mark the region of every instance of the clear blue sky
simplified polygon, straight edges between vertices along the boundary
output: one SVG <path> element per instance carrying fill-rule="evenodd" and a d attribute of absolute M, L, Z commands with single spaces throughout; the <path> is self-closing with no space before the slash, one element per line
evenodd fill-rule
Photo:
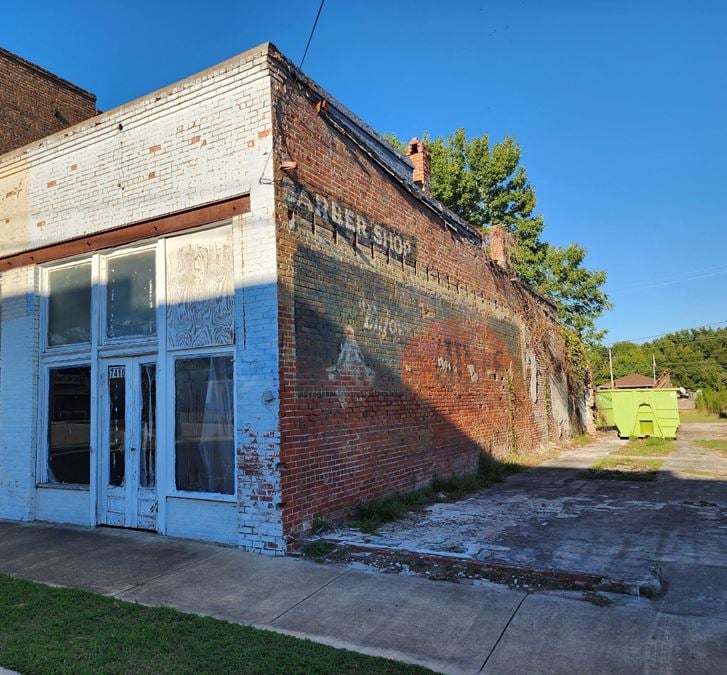
<path fill-rule="evenodd" d="M 479 2 L 327 0 L 303 70 L 379 131 L 392 131 L 406 139 L 425 130 L 436 136 L 464 126 L 470 135 L 488 132 L 494 141 L 511 134 L 517 138 L 547 226 L 546 238 L 561 245 L 576 240 L 588 249 L 587 265 L 609 271 L 608 289 L 616 306 L 601 322 L 611 342 L 727 320 L 727 3 L 718 1 L 612 0 L 608 2 L 523 0 Z M 182 0 L 111 3 L 95 1 L 29 2 L 4 5 L 0 33 L 0 45 L 96 93 L 104 111 L 196 72 L 262 42 L 272 41 L 297 63 L 301 58 L 319 0 L 207 2 Z"/>

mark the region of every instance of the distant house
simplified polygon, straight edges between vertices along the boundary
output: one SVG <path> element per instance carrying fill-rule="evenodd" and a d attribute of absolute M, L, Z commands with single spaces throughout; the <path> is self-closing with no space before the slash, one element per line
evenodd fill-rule
<path fill-rule="evenodd" d="M 610 386 L 610 383 L 606 383 L 598 387 L 600 389 L 608 389 L 612 388 L 619 389 L 663 388 L 668 388 L 672 387 L 669 371 L 665 370 L 662 374 L 656 381 L 651 377 L 640 375 L 642 374 L 633 373 L 614 380 L 613 387 Z"/>
<path fill-rule="evenodd" d="M 634 373 L 614 380 L 614 388 L 619 389 L 654 388 L 654 378 Z"/>

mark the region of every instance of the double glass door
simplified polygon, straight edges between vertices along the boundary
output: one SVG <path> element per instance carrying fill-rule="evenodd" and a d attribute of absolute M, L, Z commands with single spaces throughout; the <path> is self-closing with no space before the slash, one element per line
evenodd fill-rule
<path fill-rule="evenodd" d="M 102 422 L 101 453 L 101 478 L 99 500 L 99 521 L 106 525 L 152 530 L 157 530 L 156 448 L 157 428 L 156 399 L 156 362 L 154 357 L 124 357 L 101 359 L 101 398 L 99 402 Z"/>

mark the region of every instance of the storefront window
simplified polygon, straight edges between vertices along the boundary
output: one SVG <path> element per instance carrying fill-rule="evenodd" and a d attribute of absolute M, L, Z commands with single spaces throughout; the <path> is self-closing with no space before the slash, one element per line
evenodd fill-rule
<path fill-rule="evenodd" d="M 90 366 L 61 368 L 50 370 L 48 435 L 49 440 L 48 463 L 48 476 L 50 482 L 78 484 L 88 485 L 90 476 L 90 418 L 91 384 Z"/>
<path fill-rule="evenodd" d="M 233 359 L 230 355 L 196 358 L 179 358 L 175 364 L 175 411 L 176 485 L 178 490 L 226 494 L 234 494 L 233 390 Z"/>

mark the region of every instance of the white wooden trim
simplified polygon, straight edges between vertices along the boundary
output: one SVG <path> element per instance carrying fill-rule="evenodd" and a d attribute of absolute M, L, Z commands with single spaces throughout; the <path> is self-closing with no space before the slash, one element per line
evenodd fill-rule
<path fill-rule="evenodd" d="M 95 526 L 98 522 L 98 514 L 97 503 L 99 498 L 98 493 L 98 478 L 100 474 L 100 467 L 99 456 L 100 442 L 98 418 L 99 397 L 101 391 L 99 384 L 98 335 L 98 318 L 101 287 L 99 282 L 100 276 L 100 257 L 97 253 L 92 256 L 91 313 L 90 322 L 91 344 L 91 392 L 90 441 L 91 447 L 89 479 L 90 492 L 89 507 L 89 526 Z"/>
<path fill-rule="evenodd" d="M 156 261 L 157 283 L 156 293 L 157 311 L 157 338 L 158 342 L 156 391 L 157 397 L 157 425 L 156 434 L 157 442 L 156 465 L 157 513 L 157 531 L 162 534 L 166 534 L 167 528 L 167 516 L 168 470 L 169 458 L 174 449 L 168 440 L 167 427 L 169 410 L 167 398 L 168 379 L 167 374 L 168 370 L 167 363 L 166 306 L 167 301 L 166 284 L 166 238 L 160 240 L 156 252 Z"/>

